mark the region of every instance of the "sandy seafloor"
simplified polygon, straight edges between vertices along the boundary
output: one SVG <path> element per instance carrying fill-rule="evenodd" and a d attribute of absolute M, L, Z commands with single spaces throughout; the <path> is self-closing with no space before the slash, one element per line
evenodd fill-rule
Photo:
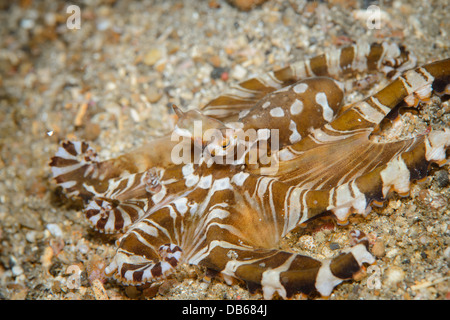
<path fill-rule="evenodd" d="M 185 109 L 202 106 L 232 84 L 258 73 L 262 73 L 358 40 L 375 41 L 392 40 L 414 50 L 420 64 L 449 56 L 450 11 L 447 0 L 391 1 L 270 1 L 248 12 L 241 11 L 224 1 L 84 1 L 0 1 L 0 299 L 262 299 L 261 294 L 250 295 L 243 284 L 228 285 L 220 280 L 204 281 L 205 270 L 185 266 L 165 283 L 141 288 L 126 287 L 103 277 L 101 271 L 113 255 L 115 236 L 102 236 L 90 228 L 77 203 L 63 198 L 51 178 L 48 163 L 62 139 L 90 140 L 102 159 L 118 155 L 169 131 L 174 126 L 174 116 L 169 106 L 173 103 Z M 321 228 L 320 224 L 288 235 L 281 244 L 281 248 L 321 258 L 330 257 L 349 245 L 348 232 L 356 228 L 371 235 L 378 256 L 376 269 L 358 281 L 345 282 L 335 289 L 329 299 L 449 299 L 450 232 L 448 166 L 439 168 L 433 166 L 433 173 L 424 184 L 412 186 L 411 197 L 392 196 L 384 208 L 375 210 L 366 218 L 354 217 L 346 227 Z M 440 127 L 449 126 L 450 108 L 445 103 L 441 108 L 435 105 L 424 107 L 420 114 L 406 114 L 403 121 L 408 134 L 424 132 L 427 126 Z M 369 29 L 363 11 L 371 3 L 382 9 L 379 29 Z M 69 16 L 65 11 L 69 4 L 78 4 L 81 14 L 80 29 L 69 30 L 66 23 Z M 81 270 L 80 282 L 76 283 L 70 273 L 75 267 Z M 352 93 L 348 101 L 360 99 L 362 94 Z"/>

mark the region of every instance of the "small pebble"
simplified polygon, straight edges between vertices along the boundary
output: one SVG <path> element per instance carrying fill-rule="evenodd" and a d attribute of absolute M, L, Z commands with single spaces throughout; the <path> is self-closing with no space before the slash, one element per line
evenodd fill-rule
<path fill-rule="evenodd" d="M 336 250 L 340 249 L 340 245 L 338 243 L 332 242 L 329 246 L 331 250 Z"/>
<path fill-rule="evenodd" d="M 153 48 L 146 53 L 143 59 L 143 61 L 146 65 L 151 66 L 153 66 L 162 56 L 162 52 L 157 48 Z"/>
<path fill-rule="evenodd" d="M 57 237 L 62 237 L 63 235 L 63 233 L 60 227 L 56 224 L 47 224 L 46 228 L 50 233 L 52 236 Z"/>
<path fill-rule="evenodd" d="M 51 289 L 53 293 L 60 293 L 61 291 L 61 285 L 60 281 L 54 281 L 52 286 Z"/>
<path fill-rule="evenodd" d="M 445 259 L 450 260 L 450 247 L 447 247 L 444 251 L 444 255 Z"/>
<path fill-rule="evenodd" d="M 398 255 L 399 251 L 397 248 L 394 248 L 390 250 L 386 253 L 386 257 L 391 259 Z"/>
<path fill-rule="evenodd" d="M 424 245 L 428 245 L 427 244 L 429 241 L 428 237 L 426 235 L 422 235 L 419 239 L 419 242 Z"/>
<path fill-rule="evenodd" d="M 317 247 L 317 245 L 313 237 L 308 235 L 303 235 L 305 236 L 300 237 L 298 243 L 299 243 L 301 247 L 306 249 L 311 250 Z"/>
<path fill-rule="evenodd" d="M 106 264 L 104 260 L 98 256 L 93 256 L 95 257 L 91 258 L 87 266 L 88 281 L 92 284 L 93 284 L 95 280 L 102 282 L 100 283 L 105 283 L 106 281 L 106 276 L 104 272 L 104 270 L 106 266 Z"/>
<path fill-rule="evenodd" d="M 22 21 L 21 19 L 20 26 L 21 28 L 29 30 L 33 28 L 34 28 L 35 24 L 35 21 L 31 19 L 23 19 Z"/>
<path fill-rule="evenodd" d="M 83 138 L 87 141 L 95 141 L 98 137 L 100 135 L 101 131 L 100 125 L 96 123 L 88 123 L 85 128 L 84 131 Z"/>
<path fill-rule="evenodd" d="M 216 68 L 220 67 L 221 63 L 221 60 L 219 56 L 217 55 L 213 55 L 215 56 L 212 56 L 209 60 L 210 63 Z"/>
<path fill-rule="evenodd" d="M 25 236 L 26 240 L 31 243 L 34 243 L 36 240 L 36 231 L 32 230 L 28 232 L 27 232 Z"/>
<path fill-rule="evenodd" d="M 134 299 L 138 298 L 141 294 L 141 292 L 134 286 L 127 286 L 125 289 L 125 293 L 129 298 Z"/>
<path fill-rule="evenodd" d="M 108 20 L 102 20 L 98 23 L 97 24 L 97 30 L 102 31 L 106 30 L 111 26 L 111 22 Z"/>
<path fill-rule="evenodd" d="M 441 195 L 437 194 L 439 195 L 434 195 L 430 204 L 430 207 L 437 210 L 443 208 L 448 205 L 447 199 Z"/>
<path fill-rule="evenodd" d="M 12 268 L 11 270 L 13 275 L 16 276 L 16 277 L 21 275 L 22 273 L 23 275 L 24 270 L 19 266 L 17 265 L 13 267 Z"/>
<path fill-rule="evenodd" d="M 268 0 L 229 0 L 229 2 L 238 8 L 243 11 L 249 11 L 256 7 L 256 6 L 260 5 L 266 1 Z"/>
<path fill-rule="evenodd" d="M 162 92 L 153 87 L 152 86 L 146 94 L 146 96 L 149 102 L 154 103 L 160 100 L 162 96 Z"/>
<path fill-rule="evenodd" d="M 162 283 L 163 284 L 159 287 L 158 292 L 160 295 L 164 295 L 168 294 L 173 287 L 179 284 L 179 282 L 175 279 L 170 279 L 166 281 Z"/>
<path fill-rule="evenodd" d="M 84 239 L 80 239 L 77 244 L 76 247 L 77 251 L 83 254 L 84 254 L 88 253 L 89 249 L 88 245 L 85 243 Z"/>
<path fill-rule="evenodd" d="M 112 91 L 116 90 L 117 86 L 114 82 L 109 81 L 109 82 L 106 83 L 105 87 L 108 91 Z"/>
<path fill-rule="evenodd" d="M 436 172 L 435 177 L 436 182 L 439 187 L 443 188 L 449 185 L 450 181 L 448 172 L 446 171 L 448 170 L 440 170 Z"/>
<path fill-rule="evenodd" d="M 95 279 L 92 284 L 92 288 L 96 300 L 109 300 L 108 294 L 107 293 L 102 283 L 97 279 Z"/>
<path fill-rule="evenodd" d="M 246 77 L 247 73 L 247 70 L 241 66 L 240 65 L 236 65 L 232 70 L 231 72 L 231 76 L 235 79 L 238 80 L 242 80 Z"/>
<path fill-rule="evenodd" d="M 221 67 L 215 67 L 212 71 L 210 75 L 212 79 L 217 79 L 222 78 L 223 73 L 227 72 L 227 68 Z"/>
<path fill-rule="evenodd" d="M 47 246 L 44 250 L 44 251 L 40 258 L 40 261 L 44 269 L 48 270 L 52 264 L 51 261 L 54 255 L 53 250 L 50 246 Z"/>
<path fill-rule="evenodd" d="M 321 254 L 326 258 L 332 258 L 335 254 L 335 252 L 327 246 L 323 246 L 320 251 L 320 255 Z"/>
<path fill-rule="evenodd" d="M 161 283 L 153 283 L 151 286 L 143 290 L 143 295 L 147 298 L 152 298 L 158 294 L 159 287 L 161 286 Z"/>
<path fill-rule="evenodd" d="M 395 285 L 404 279 L 405 275 L 405 272 L 401 268 L 397 266 L 393 266 L 388 269 L 385 274 L 385 283 L 392 286 Z"/>
<path fill-rule="evenodd" d="M 60 293 L 61 291 L 61 281 L 57 280 L 52 282 L 54 283 L 53 284 L 51 289 L 53 293 Z"/>
<path fill-rule="evenodd" d="M 203 283 L 200 283 L 199 287 L 201 288 L 199 289 L 206 290 L 208 288 L 209 284 L 205 282 L 201 282 Z"/>
<path fill-rule="evenodd" d="M 372 252 L 375 256 L 380 258 L 385 256 L 386 252 L 385 249 L 385 245 L 383 241 L 379 240 L 377 240 L 374 244 L 372 250 Z"/>

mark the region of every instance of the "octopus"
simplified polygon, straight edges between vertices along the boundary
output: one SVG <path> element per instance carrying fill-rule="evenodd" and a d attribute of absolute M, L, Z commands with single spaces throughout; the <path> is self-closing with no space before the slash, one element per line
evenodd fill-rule
<path fill-rule="evenodd" d="M 278 243 L 292 231 L 318 217 L 330 216 L 343 226 L 352 214 L 367 216 L 373 206 L 381 206 L 392 192 L 408 197 L 412 182 L 426 178 L 433 163 L 441 166 L 447 163 L 446 151 L 450 144 L 450 129 L 446 127 L 403 139 L 388 141 L 381 138 L 385 125 L 397 123 L 399 107 L 418 108 L 433 99 L 442 99 L 450 93 L 450 58 L 417 67 L 414 55 L 395 43 L 356 44 L 326 53 L 241 82 L 201 108 L 184 111 L 173 105 L 178 120 L 172 132 L 128 153 L 102 162 L 93 148 L 84 141 L 64 141 L 50 162 L 53 177 L 69 196 L 81 198 L 84 204 L 84 214 L 93 228 L 102 233 L 119 233 L 116 252 L 104 273 L 126 285 L 136 286 L 166 279 L 183 264 L 201 266 L 230 284 L 235 278 L 245 283 L 251 292 L 261 291 L 264 299 L 289 298 L 296 294 L 327 297 L 342 281 L 351 280 L 367 266 L 377 262 L 371 252 L 368 237 L 362 232 L 354 229 L 350 234 L 352 244 L 330 259 L 319 260 L 302 254 L 281 250 Z M 344 104 L 344 95 L 365 85 L 364 74 L 386 76 L 390 82 L 381 90 L 356 103 Z"/>

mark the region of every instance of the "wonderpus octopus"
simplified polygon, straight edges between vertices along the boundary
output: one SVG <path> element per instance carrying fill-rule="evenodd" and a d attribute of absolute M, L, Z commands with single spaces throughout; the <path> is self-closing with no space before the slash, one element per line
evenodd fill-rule
<path fill-rule="evenodd" d="M 395 141 L 382 141 L 379 136 L 385 122 L 395 123 L 399 107 L 419 107 L 432 98 L 450 94 L 450 58 L 415 68 L 416 58 L 403 48 L 391 43 L 353 45 L 244 81 L 198 110 L 182 111 L 174 106 L 178 121 L 172 133 L 129 153 L 110 160 L 100 161 L 95 151 L 85 142 L 75 141 L 64 142 L 51 160 L 50 166 L 55 180 L 69 195 L 82 198 L 85 203 L 84 213 L 94 228 L 102 233 L 124 233 L 117 242 L 117 252 L 104 272 L 125 284 L 136 285 L 164 279 L 185 263 L 204 267 L 221 276 L 229 283 L 235 278 L 243 280 L 251 291 L 262 290 L 263 298 L 270 299 L 277 295 L 284 299 L 300 292 L 309 296 L 329 296 L 335 286 L 347 279 L 352 279 L 365 265 L 375 263 L 366 235 L 358 230 L 352 233 L 354 245 L 331 259 L 320 261 L 304 255 L 278 250 L 279 241 L 295 228 L 325 214 L 331 215 L 343 225 L 351 214 L 368 215 L 372 205 L 380 205 L 392 191 L 407 196 L 411 182 L 426 178 L 431 163 L 446 164 L 446 150 L 450 144 L 450 129 L 431 130 L 412 138 Z M 344 92 L 355 90 L 354 78 L 362 74 L 383 74 L 392 80 L 385 88 L 359 102 L 347 105 L 343 103 Z"/>

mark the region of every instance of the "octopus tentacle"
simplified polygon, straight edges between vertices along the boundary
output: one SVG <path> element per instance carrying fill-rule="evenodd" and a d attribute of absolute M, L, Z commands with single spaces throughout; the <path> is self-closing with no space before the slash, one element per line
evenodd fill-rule
<path fill-rule="evenodd" d="M 109 187 L 109 181 L 112 179 L 119 179 L 129 175 L 147 171 L 152 168 L 162 168 L 173 165 L 171 157 L 171 151 L 178 141 L 173 141 L 170 136 L 158 138 L 141 147 L 115 158 L 109 159 L 104 161 L 100 161 L 95 150 L 86 142 L 74 141 L 63 142 L 54 157 L 52 157 L 49 165 L 52 169 L 53 176 L 58 185 L 62 186 L 69 196 L 79 196 L 88 201 L 92 196 L 105 193 Z"/>
<path fill-rule="evenodd" d="M 184 226 L 183 219 L 188 209 L 188 204 L 177 199 L 161 207 L 147 212 L 146 216 L 134 223 L 122 237 L 118 240 L 117 251 L 106 271 L 107 273 L 112 275 L 121 282 L 129 284 L 140 284 L 157 280 L 166 276 L 174 271 L 177 266 L 182 260 L 185 254 L 181 237 Z"/>
<path fill-rule="evenodd" d="M 406 72 L 377 93 L 354 105 L 349 109 L 329 124 L 327 128 L 336 132 L 347 132 L 361 129 L 376 128 L 389 112 L 405 99 L 408 104 L 411 96 L 416 96 L 423 100 L 429 99 L 432 93 L 433 88 L 433 84 L 436 80 L 441 79 L 450 73 L 450 59 L 445 59 L 425 65 L 421 67 Z"/>
<path fill-rule="evenodd" d="M 241 82 L 228 92 L 214 99 L 202 108 L 202 112 L 206 115 L 224 121 L 234 121 L 239 117 L 239 113 L 250 109 L 261 99 L 268 94 L 306 78 L 324 76 L 337 78 L 365 71 L 369 72 L 380 71 L 392 78 L 396 77 L 403 71 L 414 67 L 417 59 L 409 52 L 393 43 L 380 43 L 374 43 L 370 45 L 364 43 L 360 43 L 314 57 L 308 60 L 292 64 L 279 70 L 246 80 Z"/>
<path fill-rule="evenodd" d="M 275 293 L 284 298 L 288 298 L 297 293 L 301 293 L 311 296 L 319 294 L 323 296 L 329 296 L 335 286 L 345 280 L 352 279 L 354 275 L 360 271 L 364 264 L 372 264 L 375 260 L 363 244 L 359 244 L 333 258 L 320 261 L 307 256 L 273 249 L 258 249 L 250 251 L 245 248 L 240 249 L 238 245 L 225 247 L 216 246 L 202 263 L 208 267 L 221 270 L 221 274 L 229 283 L 233 277 L 245 281 L 250 290 L 262 289 L 264 299 L 272 299 Z M 223 259 L 224 255 L 232 258 Z"/>
<path fill-rule="evenodd" d="M 275 176 L 284 181 L 301 186 L 317 188 L 331 187 L 338 182 L 336 178 L 347 176 L 347 182 L 352 176 L 347 173 L 363 174 L 375 168 L 377 162 L 382 163 L 389 160 L 396 152 L 402 152 L 401 148 L 396 150 L 391 148 L 397 143 L 388 144 L 378 143 L 369 138 L 375 128 L 397 104 L 411 96 L 416 96 L 419 92 L 422 99 L 429 98 L 433 92 L 433 85 L 437 82 L 442 83 L 438 86 L 445 92 L 445 75 L 450 73 L 450 58 L 424 66 L 407 72 L 389 85 L 374 95 L 367 98 L 362 102 L 356 104 L 332 121 L 317 129 L 297 143 L 286 147 L 280 150 L 279 155 L 280 162 Z M 338 171 L 333 176 L 335 181 L 328 181 L 325 185 L 321 172 L 330 168 Z M 354 163 L 367 164 L 365 170 L 359 171 L 352 167 Z M 313 168 L 309 170 L 296 170 L 300 167 Z M 338 155 L 335 157 L 327 157 L 327 154 Z M 407 144 L 407 142 L 398 142 L 397 144 Z"/>
<path fill-rule="evenodd" d="M 110 233 L 120 232 L 124 230 L 134 222 L 144 215 L 147 208 L 147 200 L 137 200 L 133 199 L 121 201 L 115 201 L 111 199 L 107 199 L 98 197 L 95 197 L 90 200 L 84 210 L 87 219 L 96 230 L 101 232 Z"/>
<path fill-rule="evenodd" d="M 68 141 L 62 143 L 54 157 L 51 158 L 50 165 L 54 179 L 58 184 L 64 188 L 68 195 L 73 196 L 89 197 L 93 194 L 85 189 L 84 185 L 97 185 L 101 190 L 105 187 L 100 185 L 99 172 L 99 164 L 97 154 L 94 149 L 84 142 L 73 141 Z"/>
<path fill-rule="evenodd" d="M 359 239 L 355 245 L 332 259 L 321 261 L 303 255 L 286 252 L 274 248 L 279 239 L 273 236 L 277 232 L 287 232 L 275 225 L 284 223 L 282 210 L 274 212 L 274 207 L 264 200 L 271 191 L 279 195 L 275 180 L 271 181 L 272 187 L 268 186 L 263 193 L 260 188 L 255 192 L 259 195 L 243 199 L 237 190 L 235 194 L 235 201 L 240 205 L 222 209 L 209 217 L 206 238 L 210 240 L 189 258 L 189 263 L 201 265 L 219 272 L 229 284 L 235 278 L 245 281 L 250 290 L 262 289 L 265 299 L 271 299 L 275 293 L 284 298 L 290 297 L 297 292 L 309 295 L 319 294 L 323 296 L 328 296 L 336 285 L 347 279 L 351 279 L 366 263 L 372 264 L 375 260 L 367 250 L 368 243 L 364 240 L 362 235 L 358 234 Z M 285 202 L 286 208 L 292 208 L 290 214 L 294 215 L 293 210 L 300 211 L 300 205 L 295 206 L 293 202 L 298 201 L 295 193 L 288 192 L 288 198 Z M 258 212 L 252 212 L 256 206 L 245 206 L 255 198 L 259 198 L 259 208 Z M 250 220 L 253 228 L 247 229 Z M 289 213 L 284 212 L 285 219 Z"/>
<path fill-rule="evenodd" d="M 150 252 L 135 254 L 122 248 L 119 249 L 110 265 L 105 269 L 105 273 L 113 277 L 120 282 L 127 284 L 137 285 L 155 281 L 166 277 L 173 272 L 181 260 L 182 250 L 176 245 L 169 243 L 162 245 Z M 143 240 L 136 240 L 129 235 L 126 241 L 145 241 Z"/>
<path fill-rule="evenodd" d="M 450 133 L 447 129 L 446 131 L 436 131 L 434 135 L 420 139 L 418 143 L 410 150 L 403 153 L 390 161 L 386 164 L 352 181 L 333 189 L 333 196 L 338 199 L 328 208 L 332 210 L 339 220 L 346 220 L 350 211 L 363 214 L 368 214 L 367 205 L 373 202 L 378 203 L 383 202 L 391 191 L 395 191 L 401 195 L 408 195 L 411 182 L 425 178 L 428 174 L 429 166 L 430 162 L 442 163 L 445 159 L 445 150 L 450 144 Z M 350 185 L 352 185 L 353 190 L 360 190 L 359 198 L 349 195 Z M 362 209 L 362 203 L 366 204 L 366 208 Z M 438 141 L 430 143 L 436 137 Z M 444 153 L 444 157 L 440 156 Z"/>

